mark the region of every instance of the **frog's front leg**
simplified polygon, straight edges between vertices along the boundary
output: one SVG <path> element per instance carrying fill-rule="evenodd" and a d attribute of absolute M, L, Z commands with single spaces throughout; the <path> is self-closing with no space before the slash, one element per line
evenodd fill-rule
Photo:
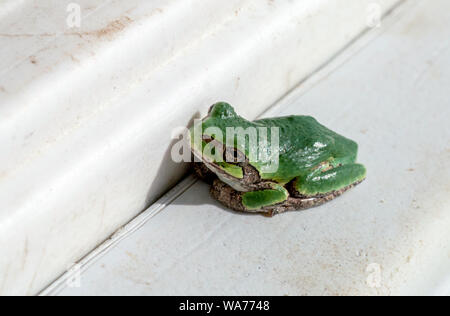
<path fill-rule="evenodd" d="M 275 213 L 279 213 L 286 210 L 285 207 L 286 203 L 289 198 L 289 192 L 283 186 L 273 183 L 266 183 L 262 185 L 261 189 L 255 189 L 254 191 L 246 192 L 238 191 L 220 180 L 216 179 L 211 187 L 211 193 L 213 197 L 227 207 L 236 211 L 254 213 L 262 213 L 271 215 Z"/>
<path fill-rule="evenodd" d="M 282 186 L 278 184 L 272 183 L 269 188 L 248 192 L 242 193 L 242 203 L 247 211 L 258 211 L 267 207 L 268 207 L 284 203 L 289 198 L 289 192 Z"/>
<path fill-rule="evenodd" d="M 293 183 L 294 191 L 294 196 L 301 197 L 317 197 L 326 195 L 343 190 L 364 180 L 366 176 L 366 170 L 363 165 L 351 163 L 343 165 L 330 169 L 321 170 L 319 169 L 305 176 L 297 178 Z"/>
<path fill-rule="evenodd" d="M 192 164 L 192 168 L 194 173 L 198 178 L 211 185 L 216 178 L 217 180 L 217 175 L 209 169 L 207 167 L 204 163 L 199 162 L 195 162 L 193 163 Z"/>

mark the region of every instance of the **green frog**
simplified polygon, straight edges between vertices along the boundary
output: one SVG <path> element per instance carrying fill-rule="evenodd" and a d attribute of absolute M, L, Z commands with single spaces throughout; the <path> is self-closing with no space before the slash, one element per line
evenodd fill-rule
<path fill-rule="evenodd" d="M 238 115 L 230 104 L 220 101 L 211 107 L 207 116 L 190 128 L 191 150 L 196 158 L 194 165 L 197 175 L 211 183 L 211 195 L 227 207 L 239 212 L 259 213 L 270 216 L 288 211 L 311 208 L 332 200 L 362 182 L 366 177 L 366 168 L 361 164 L 356 163 L 358 150 L 357 143 L 334 132 L 321 124 L 311 116 L 290 116 L 249 121 Z"/>

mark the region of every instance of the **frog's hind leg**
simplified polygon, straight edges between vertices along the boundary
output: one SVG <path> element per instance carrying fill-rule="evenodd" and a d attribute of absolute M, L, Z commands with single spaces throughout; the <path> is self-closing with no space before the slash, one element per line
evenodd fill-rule
<path fill-rule="evenodd" d="M 247 192 L 241 192 L 234 189 L 218 179 L 214 181 L 211 187 L 211 195 L 217 200 L 227 207 L 239 212 L 258 213 L 270 216 L 289 211 L 307 209 L 321 205 L 336 198 L 352 188 L 364 180 L 366 172 L 364 166 L 356 164 L 350 164 L 323 171 L 316 171 L 313 176 L 302 179 L 298 179 L 287 186 L 287 190 L 282 186 L 272 183 L 270 187 L 262 188 Z"/>
<path fill-rule="evenodd" d="M 218 179 L 216 179 L 211 187 L 211 196 L 217 200 L 225 206 L 235 211 L 248 213 L 259 214 L 270 217 L 284 212 L 305 209 L 320 205 L 332 199 L 328 196 L 319 198 L 296 198 L 288 196 L 288 191 L 284 188 L 277 187 L 274 189 L 267 188 L 248 192 L 240 192 Z"/>
<path fill-rule="evenodd" d="M 364 166 L 360 164 L 351 163 L 343 165 L 330 169 L 318 170 L 307 176 L 297 178 L 292 185 L 295 192 L 291 192 L 294 196 L 303 198 L 322 197 L 332 194 L 333 192 L 337 192 L 353 186 L 363 181 L 366 176 L 366 170 Z"/>

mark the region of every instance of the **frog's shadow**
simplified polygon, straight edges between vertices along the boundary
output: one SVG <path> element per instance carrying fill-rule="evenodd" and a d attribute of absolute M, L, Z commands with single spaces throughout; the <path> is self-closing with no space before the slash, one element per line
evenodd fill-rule
<path fill-rule="evenodd" d="M 189 171 L 189 163 L 182 162 L 180 163 L 174 162 L 172 158 L 172 148 L 180 139 L 172 139 L 169 144 L 165 152 L 158 169 L 156 175 L 152 175 L 153 181 L 148 188 L 145 201 L 145 205 L 148 207 L 154 203 L 177 184 L 181 179 L 185 178 Z M 186 126 L 191 126 L 195 119 L 199 119 L 202 115 L 197 111 L 186 124 Z"/>

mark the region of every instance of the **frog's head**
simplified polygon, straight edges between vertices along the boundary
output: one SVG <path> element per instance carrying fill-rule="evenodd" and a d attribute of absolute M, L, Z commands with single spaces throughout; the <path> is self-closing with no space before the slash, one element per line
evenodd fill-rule
<path fill-rule="evenodd" d="M 210 107 L 208 114 L 208 116 L 205 120 L 209 118 L 220 119 L 231 119 L 237 117 L 238 117 L 233 107 L 229 104 L 225 102 L 218 102 Z"/>
<path fill-rule="evenodd" d="M 203 120 L 196 122 L 190 130 L 191 142 L 191 148 L 194 155 L 199 159 L 211 170 L 218 175 L 221 180 L 236 188 L 239 188 L 239 183 L 244 177 L 244 172 L 242 166 L 237 161 L 245 161 L 245 156 L 241 151 L 237 150 L 235 145 L 227 146 L 226 144 L 227 140 L 226 135 L 228 127 L 247 127 L 250 122 L 237 115 L 233 107 L 229 104 L 225 102 L 219 102 L 210 107 L 208 114 Z M 234 156 L 235 161 L 229 159 Z"/>
<path fill-rule="evenodd" d="M 232 106 L 225 102 L 219 102 L 211 106 L 206 117 L 200 121 L 196 121 L 190 129 L 191 143 L 194 154 L 201 149 L 203 151 L 205 145 L 213 141 L 224 146 L 226 145 L 227 128 L 232 127 L 236 127 L 245 124 L 246 120 L 238 116 Z M 200 149 L 200 139 L 203 143 L 203 147 Z"/>

